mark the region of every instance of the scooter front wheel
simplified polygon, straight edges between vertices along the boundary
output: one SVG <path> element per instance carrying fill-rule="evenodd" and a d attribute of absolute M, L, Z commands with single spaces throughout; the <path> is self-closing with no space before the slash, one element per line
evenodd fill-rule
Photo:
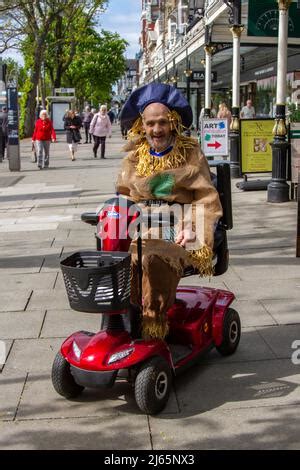
<path fill-rule="evenodd" d="M 136 377 L 135 384 L 135 396 L 136 402 L 141 411 L 147 414 L 153 415 L 159 413 L 166 405 L 170 394 L 172 379 L 172 374 L 169 365 L 163 358 L 158 357 L 154 357 L 142 365 Z"/>
<path fill-rule="evenodd" d="M 53 363 L 52 370 L 52 382 L 53 386 L 57 393 L 66 398 L 75 398 L 81 394 L 84 389 L 84 387 L 77 384 L 74 379 L 71 373 L 70 365 L 63 356 L 60 351 L 58 352 Z"/>

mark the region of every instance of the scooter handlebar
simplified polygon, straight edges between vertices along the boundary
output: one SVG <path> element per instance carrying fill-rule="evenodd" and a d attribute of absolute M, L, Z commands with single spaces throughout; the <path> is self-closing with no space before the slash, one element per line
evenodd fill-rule
<path fill-rule="evenodd" d="M 145 216 L 143 216 L 142 221 L 145 224 L 150 228 L 151 227 L 174 227 L 175 224 L 176 226 L 177 220 L 173 213 L 168 214 L 160 213 L 152 213 L 154 214 L 149 214 Z"/>
<path fill-rule="evenodd" d="M 149 227 L 172 227 L 177 224 L 177 220 L 173 213 L 167 214 L 161 213 L 157 213 L 147 214 L 142 217 L 141 223 L 145 224 Z M 81 220 L 86 223 L 93 226 L 97 226 L 99 218 L 97 213 L 88 212 L 81 215 Z"/>
<path fill-rule="evenodd" d="M 83 213 L 81 216 L 81 220 L 86 223 L 93 226 L 97 226 L 98 222 L 98 214 L 94 212 L 95 213 L 90 212 L 92 213 Z"/>

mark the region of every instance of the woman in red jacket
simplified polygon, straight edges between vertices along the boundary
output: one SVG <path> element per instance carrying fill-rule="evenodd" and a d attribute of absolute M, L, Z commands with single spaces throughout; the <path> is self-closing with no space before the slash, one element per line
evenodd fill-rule
<path fill-rule="evenodd" d="M 56 134 L 54 130 L 52 122 L 49 118 L 46 110 L 41 110 L 40 114 L 40 118 L 36 122 L 34 132 L 32 138 L 33 143 L 37 142 L 36 143 L 37 149 L 37 164 L 40 169 L 49 167 L 49 159 L 50 143 L 56 141 Z"/>

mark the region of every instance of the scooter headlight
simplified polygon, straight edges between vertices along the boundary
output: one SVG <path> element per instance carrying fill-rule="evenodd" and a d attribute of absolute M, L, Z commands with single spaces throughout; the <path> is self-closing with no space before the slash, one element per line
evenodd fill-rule
<path fill-rule="evenodd" d="M 78 360 L 80 360 L 81 354 L 82 353 L 79 347 L 75 341 L 73 341 L 73 352 L 75 356 Z"/>
<path fill-rule="evenodd" d="M 123 359 L 130 355 L 134 350 L 134 348 L 130 348 L 118 352 L 110 356 L 109 360 L 108 361 L 108 365 L 114 363 Z"/>

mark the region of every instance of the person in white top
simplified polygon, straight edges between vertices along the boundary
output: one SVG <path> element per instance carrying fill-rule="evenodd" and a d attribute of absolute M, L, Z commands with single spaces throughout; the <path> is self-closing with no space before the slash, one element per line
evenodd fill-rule
<path fill-rule="evenodd" d="M 252 105 L 252 101 L 247 99 L 246 106 L 243 107 L 240 114 L 240 117 L 244 119 L 253 119 L 255 116 L 255 109 Z"/>
<path fill-rule="evenodd" d="M 107 135 L 110 139 L 112 132 L 112 127 L 111 122 L 107 113 L 107 108 L 104 104 L 100 108 L 100 112 L 95 115 L 92 120 L 90 126 L 89 133 L 93 135 L 94 139 L 94 145 L 93 150 L 94 154 L 94 158 L 97 158 L 97 151 L 101 143 L 101 158 L 104 159 L 105 157 L 105 151 L 106 139 Z"/>

